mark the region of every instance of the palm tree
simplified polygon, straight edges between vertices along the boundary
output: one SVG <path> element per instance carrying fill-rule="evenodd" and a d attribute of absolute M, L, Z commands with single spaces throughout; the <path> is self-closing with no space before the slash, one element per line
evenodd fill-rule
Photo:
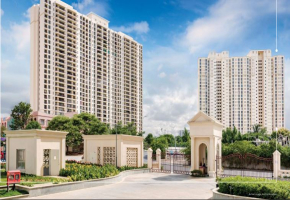
<path fill-rule="evenodd" d="M 182 137 L 182 139 L 185 143 L 186 142 L 190 140 L 190 133 L 185 127 L 184 129 Z"/>
<path fill-rule="evenodd" d="M 255 133 L 259 133 L 261 129 L 261 125 L 260 124 L 257 124 L 253 125 L 253 132 Z"/>

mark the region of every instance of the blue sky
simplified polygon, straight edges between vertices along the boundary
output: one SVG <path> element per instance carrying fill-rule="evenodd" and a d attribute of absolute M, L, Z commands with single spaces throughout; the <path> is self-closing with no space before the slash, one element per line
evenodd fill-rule
<path fill-rule="evenodd" d="M 143 1 L 121 0 L 63 0 L 82 13 L 94 12 L 110 21 L 109 26 L 113 29 L 122 31 L 131 36 L 143 45 L 144 69 L 144 120 L 144 130 L 147 132 L 160 133 L 161 131 L 174 132 L 183 128 L 188 120 L 197 112 L 197 57 L 206 57 L 210 51 L 230 51 L 230 56 L 244 56 L 252 49 L 271 49 L 273 55 L 284 55 L 286 60 L 285 75 L 285 97 L 286 127 L 290 128 L 290 87 L 286 87 L 290 84 L 290 0 L 278 0 L 278 53 L 275 52 L 275 0 L 149 0 Z M 1 2 L 1 25 L 2 35 L 1 48 L 2 52 L 1 67 L 1 112 L 3 116 L 8 115 L 13 106 L 20 101 L 29 101 L 29 79 L 30 59 L 29 50 L 30 46 L 29 25 L 29 9 L 33 4 L 37 4 L 40 0 L 10 0 Z"/>

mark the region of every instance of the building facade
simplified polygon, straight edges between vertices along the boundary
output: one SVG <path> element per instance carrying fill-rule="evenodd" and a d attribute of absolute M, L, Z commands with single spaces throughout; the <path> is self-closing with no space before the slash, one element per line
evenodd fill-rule
<path fill-rule="evenodd" d="M 71 6 L 59 0 L 40 0 L 40 5 L 34 5 L 31 9 L 31 83 L 30 102 L 33 110 L 52 115 L 62 115 L 65 113 L 79 113 L 86 112 L 94 114 L 103 122 L 110 124 L 112 126 L 121 121 L 125 124 L 129 122 L 134 122 L 138 131 L 142 131 L 142 78 L 143 58 L 142 45 L 123 33 L 114 31 L 109 28 L 109 21 L 93 13 L 86 15 L 79 13 Z"/>
<path fill-rule="evenodd" d="M 259 124 L 267 128 L 268 132 L 284 127 L 284 56 L 271 56 L 271 50 L 253 50 L 243 57 L 230 57 L 229 52 L 225 51 L 220 53 L 210 52 L 207 58 L 198 58 L 198 82 L 199 110 L 217 119 L 226 127 L 235 127 L 243 133 L 251 131 L 254 124 Z"/>
<path fill-rule="evenodd" d="M 7 130 L 11 130 L 10 125 L 12 125 L 13 119 L 12 117 L 8 116 L 9 117 L 5 117 L 1 118 L 1 126 L 4 126 Z"/>

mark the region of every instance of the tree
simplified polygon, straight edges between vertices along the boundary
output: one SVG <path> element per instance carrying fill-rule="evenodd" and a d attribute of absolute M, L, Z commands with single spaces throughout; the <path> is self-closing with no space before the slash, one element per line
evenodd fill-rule
<path fill-rule="evenodd" d="M 268 128 L 264 127 L 262 128 L 261 128 L 259 133 L 262 133 L 260 134 L 265 135 L 267 133 L 267 129 Z"/>
<path fill-rule="evenodd" d="M 15 106 L 11 112 L 11 116 L 13 119 L 12 123 L 10 126 L 11 129 L 13 130 L 24 129 L 28 123 L 30 119 L 32 111 L 31 107 L 29 103 L 21 102 L 19 104 Z"/>
<path fill-rule="evenodd" d="M 222 131 L 222 143 L 233 143 L 233 142 L 242 140 L 242 138 L 241 134 L 236 128 L 235 126 L 233 129 L 232 129 L 228 127 L 227 129 L 226 127 L 226 129 Z"/>
<path fill-rule="evenodd" d="M 191 141 L 187 141 L 186 144 L 185 148 L 181 150 L 181 152 L 188 156 L 192 155 L 191 154 Z"/>
<path fill-rule="evenodd" d="M 41 124 L 40 126 L 39 122 L 32 120 L 34 121 L 30 121 L 25 128 L 26 129 L 41 129 Z"/>
<path fill-rule="evenodd" d="M 82 114 L 77 114 L 72 117 L 71 119 L 65 116 L 57 116 L 52 119 L 49 123 L 47 130 L 51 130 L 64 131 L 68 132 L 67 136 L 66 137 L 66 142 L 67 146 L 73 147 L 75 146 L 79 146 L 82 142 L 83 141 L 82 134 L 87 135 L 97 135 L 110 134 L 108 125 L 102 122 L 98 119 L 97 119 L 95 115 L 87 113 L 80 113 Z"/>
<path fill-rule="evenodd" d="M 260 124 L 257 124 L 253 125 L 253 132 L 255 133 L 259 133 L 261 128 L 261 125 Z"/>
<path fill-rule="evenodd" d="M 65 116 L 57 116 L 53 118 L 49 123 L 46 129 L 49 130 L 64 131 L 68 131 L 70 127 L 69 124 L 70 126 L 70 118 Z"/>
<path fill-rule="evenodd" d="M 175 146 L 175 139 L 173 135 L 171 134 L 165 134 L 158 137 L 161 138 L 165 138 L 167 141 L 168 146 L 172 146 L 171 147 Z"/>
<path fill-rule="evenodd" d="M 82 113 L 80 114 L 72 116 L 74 117 L 70 120 L 72 121 L 72 125 L 76 127 L 78 130 L 80 134 L 89 135 L 98 135 L 109 134 L 109 129 L 108 125 L 100 121 L 95 115 L 87 113 Z"/>
<path fill-rule="evenodd" d="M 111 130 L 111 134 L 117 134 L 115 133 L 120 134 L 129 135 L 138 136 L 142 136 L 142 132 L 140 133 L 138 133 L 135 125 L 133 122 L 131 122 L 125 125 L 122 124 L 122 122 L 118 122 L 117 125 L 114 126 Z"/>
<path fill-rule="evenodd" d="M 284 136 L 290 136 L 290 131 L 288 129 L 284 128 L 280 128 L 277 133 L 278 133 L 279 136 L 280 134 Z"/>
<path fill-rule="evenodd" d="M 182 138 L 183 142 L 187 142 L 190 141 L 190 133 L 185 127 L 183 133 Z"/>
<path fill-rule="evenodd" d="M 156 153 L 156 150 L 159 148 L 160 149 L 162 153 L 166 152 L 166 150 L 168 147 L 168 142 L 166 138 L 164 137 L 157 137 L 159 138 L 155 138 L 152 143 L 151 146 L 151 147 L 153 151 L 153 153 Z"/>
<path fill-rule="evenodd" d="M 153 134 L 151 133 L 149 133 L 146 137 L 144 141 L 150 146 L 152 143 L 154 139 Z"/>
<path fill-rule="evenodd" d="M 66 137 L 66 145 L 71 147 L 79 145 L 82 141 L 82 137 L 80 133 L 78 131 L 76 127 L 74 127 L 70 118 L 65 116 L 56 116 L 50 121 L 47 128 L 45 129 L 50 130 L 52 130 L 69 132 Z"/>

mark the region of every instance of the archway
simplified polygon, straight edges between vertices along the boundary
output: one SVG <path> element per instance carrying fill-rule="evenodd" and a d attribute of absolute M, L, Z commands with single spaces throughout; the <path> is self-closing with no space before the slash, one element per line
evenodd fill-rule
<path fill-rule="evenodd" d="M 208 152 L 206 144 L 202 143 L 199 145 L 199 166 L 207 166 L 208 164 Z"/>

